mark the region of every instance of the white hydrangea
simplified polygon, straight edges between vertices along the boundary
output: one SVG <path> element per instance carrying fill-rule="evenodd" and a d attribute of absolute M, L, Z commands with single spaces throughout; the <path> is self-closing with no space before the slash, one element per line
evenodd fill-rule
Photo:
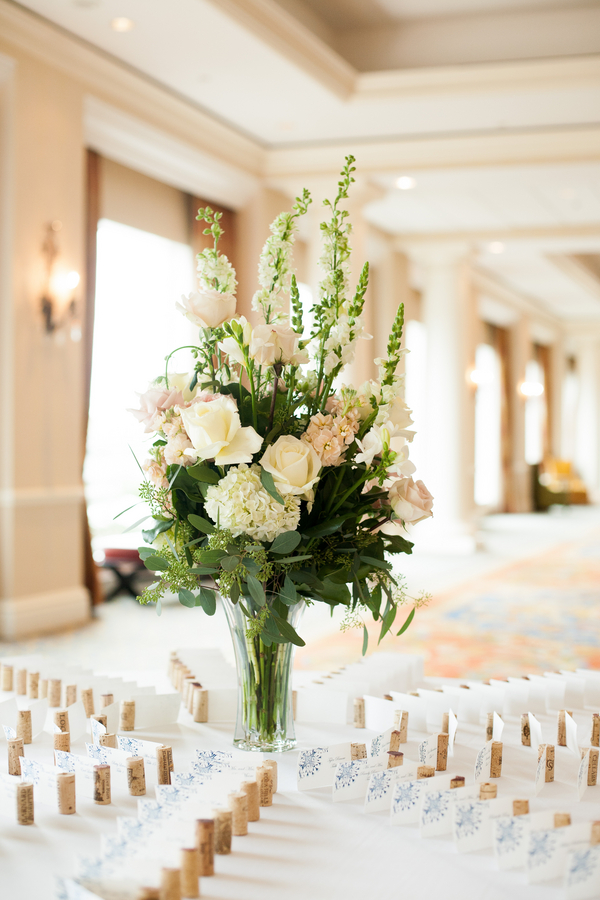
<path fill-rule="evenodd" d="M 208 515 L 221 528 L 230 530 L 234 536 L 245 534 L 260 541 L 273 541 L 279 534 L 296 529 L 300 518 L 300 499 L 293 494 L 286 495 L 282 504 L 277 501 L 266 491 L 261 482 L 261 467 L 257 464 L 249 465 L 242 464 L 230 468 L 227 474 L 215 485 L 208 488 L 206 498 L 205 508 Z"/>

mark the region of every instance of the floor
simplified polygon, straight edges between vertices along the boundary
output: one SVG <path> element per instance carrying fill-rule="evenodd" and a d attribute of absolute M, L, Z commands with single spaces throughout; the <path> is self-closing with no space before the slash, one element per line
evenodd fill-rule
<path fill-rule="evenodd" d="M 408 631 L 401 638 L 385 637 L 380 649 L 425 653 L 427 675 L 487 677 L 586 665 L 600 667 L 600 507 L 580 507 L 543 514 L 487 516 L 478 536 L 479 552 L 466 556 L 446 556 L 417 551 L 403 560 L 402 570 L 410 591 L 426 590 L 434 596 L 429 606 L 419 611 Z M 169 650 L 184 646 L 219 647 L 232 659 L 227 627 L 220 611 L 212 618 L 174 603 L 164 605 L 160 619 L 152 608 L 142 608 L 130 597 L 120 597 L 98 608 L 89 624 L 77 630 L 16 643 L 0 642 L 0 656 L 18 653 L 43 652 L 104 671 L 113 669 L 138 671 L 153 668 L 168 657 Z M 362 634 L 355 631 L 339 633 L 340 616 L 316 605 L 306 612 L 300 630 L 308 645 L 297 652 L 296 667 L 319 670 L 354 660 L 361 654 Z M 371 648 L 375 649 L 378 629 L 371 628 Z"/>

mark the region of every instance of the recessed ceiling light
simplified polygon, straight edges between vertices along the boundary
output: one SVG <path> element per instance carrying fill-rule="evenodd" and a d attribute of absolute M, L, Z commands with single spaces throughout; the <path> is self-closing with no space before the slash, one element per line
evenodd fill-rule
<path fill-rule="evenodd" d="M 503 243 L 499 241 L 494 241 L 489 243 L 487 248 L 490 253 L 495 254 L 499 254 L 503 253 L 505 248 Z"/>
<path fill-rule="evenodd" d="M 111 26 L 114 31 L 122 33 L 130 31 L 134 28 L 134 21 L 126 17 L 116 17 L 111 21 Z"/>
<path fill-rule="evenodd" d="M 408 190 L 413 189 L 416 185 L 416 181 L 413 177 L 407 176 L 400 176 L 396 181 L 396 187 L 401 190 Z"/>

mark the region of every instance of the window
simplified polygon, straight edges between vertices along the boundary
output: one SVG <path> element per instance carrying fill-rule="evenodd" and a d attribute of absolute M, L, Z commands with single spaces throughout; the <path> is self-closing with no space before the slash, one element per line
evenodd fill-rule
<path fill-rule="evenodd" d="M 526 398 L 525 403 L 525 459 L 528 464 L 534 465 L 543 461 L 546 429 L 546 399 L 544 395 L 545 379 L 544 368 L 536 358 L 527 362 L 525 380 L 522 386 L 522 391 Z"/>
<path fill-rule="evenodd" d="M 496 508 L 502 504 L 502 439 L 501 435 L 502 415 L 502 399 L 501 366 L 499 356 L 495 348 L 489 344 L 483 343 L 476 348 L 475 371 L 472 376 L 477 386 L 475 405 L 475 458 L 474 495 L 475 503 L 480 506 Z"/>
<path fill-rule="evenodd" d="M 143 514 L 143 506 L 114 522 L 115 515 L 138 501 L 138 490 L 141 474 L 133 454 L 142 464 L 151 435 L 144 435 L 142 427 L 127 409 L 139 407 L 136 391 L 143 392 L 150 381 L 162 373 L 156 370 L 161 360 L 177 346 L 189 344 L 197 331 L 184 317 L 175 314 L 173 308 L 180 296 L 194 289 L 193 255 L 191 246 L 106 219 L 100 219 L 97 235 L 97 275 L 89 425 L 84 475 L 90 524 L 96 548 L 104 546 L 111 535 L 120 534 L 125 526 L 135 523 Z M 170 371 L 188 371 L 191 363 L 190 351 L 181 351 L 170 365 Z M 140 538 L 135 533 L 119 538 L 119 544 L 137 546 Z"/>

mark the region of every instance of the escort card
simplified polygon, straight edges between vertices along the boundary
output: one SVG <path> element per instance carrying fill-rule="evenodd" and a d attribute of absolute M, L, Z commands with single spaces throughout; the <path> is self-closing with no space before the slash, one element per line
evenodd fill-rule
<path fill-rule="evenodd" d="M 375 772 L 370 775 L 365 798 L 365 812 L 371 813 L 390 810 L 394 788 L 396 784 L 404 781 L 416 779 L 418 764 L 405 761 L 403 765 L 383 771 Z"/>
<path fill-rule="evenodd" d="M 578 799 L 581 800 L 588 786 L 588 778 L 590 759 L 590 749 L 589 747 L 581 759 L 578 771 L 577 782 L 577 787 Z"/>
<path fill-rule="evenodd" d="M 530 732 L 530 746 L 537 751 L 539 745 L 545 741 L 543 741 L 542 730 L 540 722 L 532 712 L 528 713 Z"/>
<path fill-rule="evenodd" d="M 55 751 L 56 761 L 57 768 L 65 772 L 70 772 L 76 774 L 76 792 L 77 796 L 83 796 L 93 799 L 94 795 L 94 767 L 99 764 L 95 760 L 65 751 Z"/>
<path fill-rule="evenodd" d="M 579 759 L 580 753 L 577 738 L 577 725 L 571 715 L 567 711 L 565 714 L 566 743 L 569 750 Z"/>
<path fill-rule="evenodd" d="M 431 837 L 451 833 L 452 829 L 452 807 L 455 801 L 461 799 L 475 799 L 479 797 L 479 785 L 472 785 L 461 788 L 451 789 L 447 786 L 443 789 L 435 789 L 433 784 L 430 790 L 423 795 L 419 820 L 421 832 L 421 837 Z M 438 782 L 437 778 L 432 781 Z"/>
<path fill-rule="evenodd" d="M 567 900 L 596 900 L 600 892 L 600 845 L 588 847 L 583 847 L 567 853 L 565 883 Z"/>
<path fill-rule="evenodd" d="M 433 766 L 434 770 L 437 766 L 437 758 L 438 734 L 431 735 L 420 743 L 418 747 L 418 760 L 420 765 Z"/>
<path fill-rule="evenodd" d="M 458 726 L 458 721 L 456 716 L 450 707 L 448 715 L 449 740 L 448 743 L 448 756 L 454 756 L 454 743 Z"/>
<path fill-rule="evenodd" d="M 16 795 L 17 785 L 23 781 L 22 777 L 9 775 L 4 773 L 0 773 L 0 814 L 8 817 L 14 820 L 16 817 Z"/>
<path fill-rule="evenodd" d="M 56 810 L 58 793 L 57 782 L 57 777 L 61 770 L 52 765 L 46 764 L 42 764 L 34 760 L 22 757 L 21 764 L 22 780 L 26 782 L 32 782 L 34 786 L 34 802 L 51 806 Z"/>
<path fill-rule="evenodd" d="M 544 830 L 531 831 L 528 839 L 525 866 L 529 883 L 536 883 L 552 879 L 562 875 L 566 867 L 567 857 L 570 852 L 584 846 L 589 846 L 591 823 L 585 822 L 569 826 Z"/>
<path fill-rule="evenodd" d="M 378 757 L 360 760 L 339 762 L 336 768 L 333 785 L 332 798 L 335 803 L 342 800 L 361 799 L 365 796 L 370 777 L 373 773 L 382 772 L 386 764 Z"/>
<path fill-rule="evenodd" d="M 385 759 L 387 765 L 387 754 L 389 747 L 393 727 L 390 727 L 385 731 L 375 736 L 370 742 L 368 751 L 371 758 L 378 757 Z"/>
<path fill-rule="evenodd" d="M 418 824 L 420 817 L 421 802 L 425 794 L 432 790 L 449 788 L 451 775 L 444 774 L 430 778 L 420 779 L 415 779 L 397 783 L 394 787 L 391 806 L 390 821 L 392 825 Z"/>
<path fill-rule="evenodd" d="M 488 741 L 478 753 L 476 758 L 474 774 L 474 779 L 476 783 L 485 782 L 489 780 L 490 776 L 491 761 L 492 745 L 493 741 Z"/>
<path fill-rule="evenodd" d="M 500 799 L 487 800 L 467 799 L 455 801 L 452 811 L 453 823 L 453 834 L 456 847 L 459 852 L 471 852 L 489 847 L 492 843 L 492 820 L 497 817 L 512 813 L 512 798 L 498 798 Z"/>
<path fill-rule="evenodd" d="M 297 784 L 298 790 L 309 790 L 317 788 L 331 786 L 334 780 L 336 767 L 339 762 L 350 760 L 351 754 L 350 742 L 346 742 L 326 747 L 318 747 L 300 751 L 298 756 L 297 775 Z"/>
<path fill-rule="evenodd" d="M 534 829 L 549 828 L 553 827 L 554 813 L 547 810 L 535 814 L 515 816 L 509 815 L 496 818 L 492 820 L 492 842 L 499 869 L 504 870 L 525 867 L 527 850 L 530 830 Z"/>
<path fill-rule="evenodd" d="M 499 715 L 494 711 L 493 714 L 493 732 L 492 741 L 501 741 L 505 723 Z"/>

